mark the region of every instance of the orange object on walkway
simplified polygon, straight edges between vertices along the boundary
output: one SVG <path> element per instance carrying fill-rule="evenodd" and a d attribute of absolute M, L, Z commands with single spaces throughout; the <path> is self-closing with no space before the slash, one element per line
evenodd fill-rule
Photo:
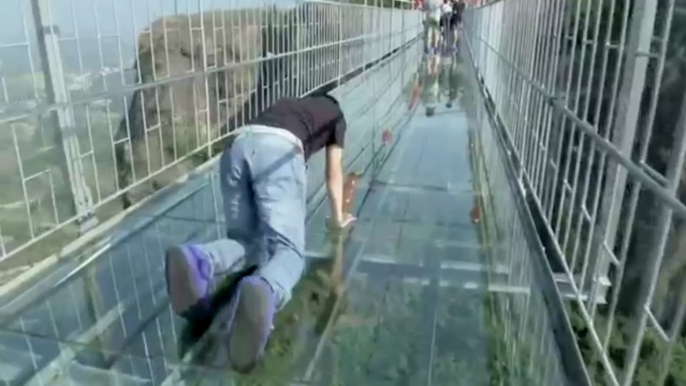
<path fill-rule="evenodd" d="M 382 134 L 382 143 L 385 145 L 389 144 L 392 140 L 392 134 L 387 128 Z"/>
<path fill-rule="evenodd" d="M 475 204 L 471 210 L 470 212 L 470 216 L 472 223 L 477 224 L 480 222 L 480 209 L 478 205 L 478 204 L 475 203 Z"/>

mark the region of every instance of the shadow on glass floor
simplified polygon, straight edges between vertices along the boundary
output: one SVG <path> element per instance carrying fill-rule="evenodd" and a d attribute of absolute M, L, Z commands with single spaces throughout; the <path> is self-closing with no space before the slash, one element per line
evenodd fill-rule
<path fill-rule="evenodd" d="M 484 244 L 476 218 L 467 118 L 456 97 L 453 107 L 441 106 L 439 97 L 422 95 L 422 104 L 435 103 L 435 113 L 426 117 L 421 110 L 400 133 L 395 149 L 377 173 L 358 187 L 357 210 L 359 221 L 347 234 L 332 235 L 323 230 L 326 203 L 321 203 L 308 222 L 308 267 L 290 302 L 278 315 L 265 358 L 252 375 L 239 377 L 227 370 L 222 326 L 206 322 L 189 325 L 172 313 L 167 299 L 162 264 L 164 250 L 179 240 L 208 241 L 221 235 L 222 223 L 218 220 L 217 185 L 209 175 L 189 196 L 86 268 L 81 276 L 63 283 L 48 299 L 22 313 L 0 332 L 0 355 L 4 349 L 12 361 L 2 361 L 1 376 L 15 384 L 57 383 L 154 385 L 179 383 L 224 384 L 231 378 L 239 385 L 280 385 L 288 382 L 324 385 L 421 385 L 488 385 L 490 347 L 487 334 L 489 311 L 488 281 L 508 273 L 506 268 L 486 265 L 483 254 Z M 218 313 L 229 296 L 236 277 L 227 278 L 216 304 Z M 426 67 L 428 71 L 458 71 L 456 58 L 451 59 L 450 66 Z M 424 76 L 423 85 L 432 85 L 434 72 Z"/>

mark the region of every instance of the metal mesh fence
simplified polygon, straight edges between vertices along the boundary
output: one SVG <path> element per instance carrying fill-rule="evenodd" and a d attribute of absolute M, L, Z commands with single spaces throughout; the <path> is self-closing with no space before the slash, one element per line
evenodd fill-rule
<path fill-rule="evenodd" d="M 564 356 L 569 354 L 558 335 L 562 335 L 562 339 L 571 337 L 560 325 L 559 310 L 552 303 L 558 306 L 562 304 L 550 280 L 547 284 L 544 276 L 550 273 L 539 263 L 544 256 L 536 240 L 536 235 L 518 197 L 517 184 L 512 182 L 512 164 L 504 147 L 500 146 L 500 138 L 487 106 L 488 100 L 480 90 L 481 84 L 473 68 L 465 69 L 467 86 L 462 100 L 469 117 L 469 124 L 473 131 L 471 143 L 474 170 L 481 200 L 479 217 L 487 239 L 488 261 L 492 273 L 502 269 L 510 273 L 503 278 L 492 274 L 489 280 L 498 290 L 493 292 L 495 312 L 500 322 L 492 328 L 503 336 L 503 346 L 495 349 L 500 352 L 501 367 L 495 367 L 492 376 L 509 385 L 579 385 L 573 369 L 565 368 Z M 465 67 L 472 67 L 465 52 Z M 463 43 L 462 50 L 469 51 Z"/>
<path fill-rule="evenodd" d="M 24 1 L 7 1 L 0 43 L 0 153 L 3 188 L 0 197 L 0 258 L 3 273 L 19 272 L 81 236 L 98 224 L 173 182 L 215 155 L 226 135 L 280 97 L 304 95 L 324 85 L 346 79 L 414 39 L 421 31 L 420 19 L 409 1 L 368 0 L 355 4 L 324 1 L 294 1 L 186 0 L 164 1 L 38 0 Z"/>
<path fill-rule="evenodd" d="M 683 276 L 686 233 L 686 192 L 683 174 L 686 151 L 686 111 L 683 86 L 686 75 L 684 56 L 684 1 L 654 1 L 603 0 L 596 1 L 536 0 L 514 1 L 501 0 L 467 12 L 465 36 L 477 74 L 496 122 L 494 130 L 503 140 L 516 168 L 518 185 L 533 211 L 559 290 L 570 301 L 566 312 L 577 334 L 577 344 L 584 356 L 589 382 L 612 385 L 683 384 L 686 380 L 679 364 L 684 351 L 682 333 L 685 308 Z"/>
<path fill-rule="evenodd" d="M 302 350 L 285 347 L 277 342 L 295 342 L 303 336 L 291 330 L 286 316 L 280 331 L 286 331 L 273 340 L 271 352 L 280 353 L 256 379 L 241 382 L 227 368 L 199 360 L 201 349 L 210 338 L 197 342 L 187 336 L 191 324 L 172 313 L 164 286 L 164 251 L 171 246 L 187 241 L 200 242 L 215 240 L 224 234 L 224 221 L 217 163 L 215 159 L 200 167 L 197 173 L 164 198 L 138 209 L 135 215 L 127 217 L 94 245 L 71 255 L 53 267 L 26 289 L 0 299 L 0 354 L 5 361 L 0 384 L 56 385 L 61 384 L 141 384 L 159 385 L 194 384 L 293 384 L 329 385 L 327 366 L 314 366 L 320 355 L 317 350 Z M 415 41 L 332 91 L 348 119 L 345 168 L 349 170 L 373 170 L 375 159 L 387 157 L 387 151 L 379 142 L 383 128 L 391 129 L 396 134 L 412 113 L 406 102 L 408 87 L 421 57 L 421 45 Z M 310 267 L 317 266 L 316 261 L 328 261 L 334 249 L 321 226 L 328 209 L 323 198 L 323 173 L 307 172 L 314 188 L 308 201 L 307 232 Z M 311 327 L 310 322 L 327 314 L 319 309 L 301 308 L 303 302 L 312 296 L 312 285 L 319 291 L 329 291 L 318 279 L 319 270 L 312 269 L 307 272 L 286 314 L 301 318 L 298 328 L 301 332 Z M 313 337 L 320 346 L 329 338 L 323 334 Z M 306 369 L 293 365 L 304 361 Z M 313 160 L 311 168 L 322 161 Z M 220 346 L 224 340 L 213 339 Z"/>

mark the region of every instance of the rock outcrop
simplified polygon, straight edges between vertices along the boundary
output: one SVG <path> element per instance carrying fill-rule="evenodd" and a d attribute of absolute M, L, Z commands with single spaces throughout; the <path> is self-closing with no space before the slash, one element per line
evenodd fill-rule
<path fill-rule="evenodd" d="M 116 139 L 125 141 L 116 147 L 119 187 L 123 188 L 176 161 L 177 165 L 151 180 L 155 186 L 145 185 L 133 189 L 124 198 L 125 206 L 142 198 L 158 186 L 165 185 L 205 158 L 199 154 L 187 155 L 220 136 L 224 122 L 238 114 L 254 93 L 258 82 L 258 60 L 263 52 L 261 21 L 248 18 L 250 11 L 215 12 L 199 15 L 167 17 L 156 21 L 139 37 L 136 69 L 138 83 L 143 87 L 129 99 L 128 115 L 122 119 Z M 226 20 L 228 25 L 241 26 L 236 29 L 229 27 L 213 31 L 216 20 Z"/>
<path fill-rule="evenodd" d="M 295 96 L 316 88 L 336 78 L 345 65 L 358 66 L 361 41 L 353 41 L 343 44 L 332 44 L 351 37 L 361 37 L 365 19 L 356 16 L 357 8 L 346 8 L 343 15 L 340 7 L 329 4 L 308 4 L 294 9 L 247 9 L 220 11 L 184 16 L 167 17 L 156 21 L 139 36 L 136 69 L 138 82 L 142 87 L 127 100 L 128 112 L 121 122 L 116 138 L 117 171 L 120 190 L 157 172 L 157 174 L 127 191 L 123 198 L 124 207 L 138 201 L 160 187 L 168 184 L 201 163 L 221 149 L 221 137 L 234 128 L 244 123 L 276 99 L 285 96 Z M 345 21 L 345 30 L 338 23 L 343 17 L 351 17 Z M 295 49 L 310 48 L 297 54 Z"/>

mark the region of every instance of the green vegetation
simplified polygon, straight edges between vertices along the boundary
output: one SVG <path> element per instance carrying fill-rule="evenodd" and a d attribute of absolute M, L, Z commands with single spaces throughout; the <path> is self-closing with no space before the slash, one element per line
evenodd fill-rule
<path fill-rule="evenodd" d="M 669 386 L 686 385 L 686 338 L 680 337 L 673 348 L 671 362 L 664 361 L 664 357 L 667 347 L 657 333 L 651 328 L 647 328 L 640 351 L 636 373 L 633 384 L 637 386 L 661 386 L 660 379 L 661 370 L 665 364 L 669 366 L 666 380 L 664 384 Z M 604 372 L 603 367 L 592 345 L 588 327 L 581 316 L 576 305 L 569 305 L 568 310 L 581 352 L 593 377 L 594 385 L 604 385 L 608 384 L 604 378 Z M 614 325 L 608 346 L 609 357 L 617 369 L 622 369 L 626 360 L 633 336 L 632 325 L 629 319 L 623 316 L 616 316 Z M 607 321 L 607 317 L 601 313 L 595 319 L 596 329 L 600 331 L 601 341 L 606 335 L 605 330 Z"/>
<path fill-rule="evenodd" d="M 524 363 L 516 363 L 517 369 L 511 369 L 507 358 L 530 358 L 519 343 L 505 341 L 503 316 L 496 295 L 453 287 L 441 289 L 416 283 L 409 283 L 389 277 L 384 280 L 357 274 L 350 282 L 346 294 L 342 292 L 340 270 L 341 249 L 337 249 L 331 259 L 314 260 L 295 290 L 293 299 L 277 316 L 276 327 L 266 351 L 265 358 L 251 375 L 241 376 L 228 372 L 218 376 L 232 378 L 241 386 L 276 386 L 293 379 L 299 379 L 308 367 L 313 366 L 311 383 L 324 386 L 363 385 L 424 385 L 429 376 L 435 386 L 463 386 L 529 384 Z M 201 359 L 199 364 L 208 363 Z"/>

